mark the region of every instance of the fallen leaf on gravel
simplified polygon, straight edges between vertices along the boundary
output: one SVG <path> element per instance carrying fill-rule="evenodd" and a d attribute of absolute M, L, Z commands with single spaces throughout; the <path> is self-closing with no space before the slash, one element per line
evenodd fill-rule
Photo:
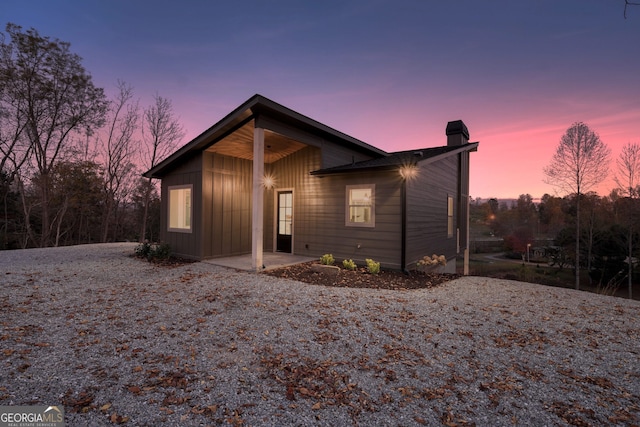
<path fill-rule="evenodd" d="M 462 427 L 464 426 L 475 427 L 475 422 L 464 420 L 466 419 L 460 418 L 454 418 L 454 417 L 451 412 L 448 412 L 446 417 L 448 420 L 447 422 L 443 422 L 446 426 L 451 427 Z"/>
<path fill-rule="evenodd" d="M 295 400 L 295 389 L 293 385 L 292 384 L 288 384 L 290 385 L 287 385 L 287 389 L 285 395 L 288 400 Z"/>
<path fill-rule="evenodd" d="M 298 390 L 299 393 L 304 396 L 310 396 L 312 395 L 311 391 L 304 387 L 300 387 Z"/>
<path fill-rule="evenodd" d="M 551 406 L 551 411 L 555 414 L 565 422 L 573 426 L 582 427 L 589 427 L 593 425 L 583 418 L 577 413 L 581 412 L 585 412 L 585 408 L 577 404 L 568 404 L 563 402 L 555 401 Z M 588 415 L 592 415 L 589 412 Z"/>
<path fill-rule="evenodd" d="M 128 422 L 130 417 L 118 415 L 117 413 L 113 413 L 110 418 L 110 421 L 115 424 L 123 424 Z"/>
<path fill-rule="evenodd" d="M 134 394 L 140 394 L 142 390 L 141 389 L 140 387 L 136 386 L 129 386 L 128 389 L 128 391 Z"/>
<path fill-rule="evenodd" d="M 75 397 L 72 390 L 68 390 L 62 400 L 63 405 L 71 410 L 68 412 L 77 412 L 86 413 L 90 410 L 96 408 L 93 405 L 94 396 L 92 394 L 85 391 L 79 392 Z"/>

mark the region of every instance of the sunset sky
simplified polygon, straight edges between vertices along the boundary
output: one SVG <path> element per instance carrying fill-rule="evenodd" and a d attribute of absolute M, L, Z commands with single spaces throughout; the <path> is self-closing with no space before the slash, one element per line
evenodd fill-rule
<path fill-rule="evenodd" d="M 199 134 L 254 94 L 260 94 L 338 130 L 389 152 L 446 144 L 445 129 L 447 121 L 461 119 L 468 125 L 472 141 L 480 141 L 479 152 L 472 154 L 471 193 L 473 197 L 514 197 L 527 192 L 537 199 L 545 193 L 556 194 L 554 187 L 544 183 L 543 168 L 549 163 L 562 135 L 575 121 L 583 121 L 598 133 L 612 151 L 612 173 L 623 144 L 640 141 L 640 6 L 630 6 L 624 19 L 624 0 L 500 0 L 412 1 L 396 0 L 250 1 L 74 0 L 3 0 L 0 6 L 2 33 L 7 22 L 38 30 L 39 34 L 71 43 L 71 50 L 81 56 L 95 83 L 113 95 L 118 78 L 133 86 L 142 106 L 150 105 L 155 93 L 172 100 L 175 112 L 188 132 L 186 142 Z M 614 185 L 612 178 L 595 190 L 606 196 Z"/>

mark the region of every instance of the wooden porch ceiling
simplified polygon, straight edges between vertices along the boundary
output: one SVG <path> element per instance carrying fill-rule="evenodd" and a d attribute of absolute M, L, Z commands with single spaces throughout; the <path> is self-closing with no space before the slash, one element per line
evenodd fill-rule
<path fill-rule="evenodd" d="M 231 134 L 225 137 L 211 146 L 206 151 L 228 156 L 240 158 L 248 160 L 253 160 L 253 150 L 254 122 L 251 121 L 246 124 Z M 265 163 L 268 164 L 275 162 L 305 147 L 305 144 L 277 133 L 265 129 Z"/>

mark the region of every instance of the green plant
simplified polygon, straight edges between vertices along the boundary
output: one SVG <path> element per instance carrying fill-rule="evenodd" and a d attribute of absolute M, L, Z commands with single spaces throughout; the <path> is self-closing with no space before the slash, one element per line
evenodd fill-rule
<path fill-rule="evenodd" d="M 145 242 L 141 243 L 135 247 L 134 252 L 135 256 L 142 258 L 147 258 L 149 254 L 151 249 L 151 245 L 149 243 Z"/>
<path fill-rule="evenodd" d="M 356 263 L 351 259 L 346 259 L 344 260 L 343 261 L 343 267 L 346 269 L 351 270 L 355 270 L 357 267 Z"/>
<path fill-rule="evenodd" d="M 171 254 L 170 246 L 165 243 L 151 243 L 145 242 L 139 244 L 134 250 L 134 254 L 138 257 L 145 258 L 149 261 L 154 261 L 165 260 L 169 258 Z"/>
<path fill-rule="evenodd" d="M 366 259 L 365 261 L 367 265 L 367 269 L 369 273 L 375 275 L 379 273 L 380 271 L 380 263 L 375 261 L 371 259 Z"/>
<path fill-rule="evenodd" d="M 333 265 L 335 262 L 335 260 L 332 254 L 324 254 L 320 259 L 321 264 L 326 265 Z"/>

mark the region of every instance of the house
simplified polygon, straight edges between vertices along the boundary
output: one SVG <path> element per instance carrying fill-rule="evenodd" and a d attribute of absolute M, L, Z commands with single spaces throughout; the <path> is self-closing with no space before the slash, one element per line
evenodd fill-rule
<path fill-rule="evenodd" d="M 252 253 L 252 269 L 262 269 L 264 252 L 283 252 L 314 257 L 330 252 L 337 259 L 351 259 L 362 265 L 367 257 L 380 262 L 383 268 L 409 270 L 425 255 L 445 255 L 448 261 L 447 270 L 454 272 L 456 257 L 468 251 L 469 155 L 477 149 L 478 143 L 469 143 L 469 132 L 462 121 L 449 122 L 446 128 L 447 145 L 438 147 L 389 153 L 340 132 L 262 96 L 256 94 L 218 122 L 143 175 L 161 179 L 161 240 L 169 244 L 174 254 L 199 260 Z"/>

